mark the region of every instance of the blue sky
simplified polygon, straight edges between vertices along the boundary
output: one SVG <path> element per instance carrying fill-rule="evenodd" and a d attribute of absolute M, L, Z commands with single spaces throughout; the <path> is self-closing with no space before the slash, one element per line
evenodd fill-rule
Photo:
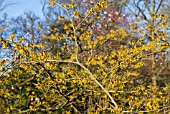
<path fill-rule="evenodd" d="M 12 6 L 10 6 L 2 12 L 5 13 L 7 13 L 9 17 L 16 17 L 21 15 L 25 12 L 30 11 L 34 12 L 37 16 L 42 17 L 43 17 L 42 10 L 42 5 L 40 1 L 41 0 L 6 0 L 4 0 L 9 2 L 7 3 L 13 2 L 17 3 L 16 4 Z"/>

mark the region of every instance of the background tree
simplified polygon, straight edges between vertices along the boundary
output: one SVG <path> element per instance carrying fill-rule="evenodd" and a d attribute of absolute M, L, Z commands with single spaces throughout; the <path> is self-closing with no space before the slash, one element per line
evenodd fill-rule
<path fill-rule="evenodd" d="M 7 9 L 9 7 L 16 5 L 16 3 L 9 0 L 4 1 L 6 0 L 0 0 L 0 17 L 1 15 L 0 24 L 0 30 L 1 34 L 0 35 L 2 39 L 6 34 L 2 31 L 6 31 L 4 30 L 8 29 L 9 20 L 7 14 L 4 14 L 3 11 Z M 10 56 L 8 55 L 9 54 L 5 55 L 5 52 L 9 52 L 9 51 L 7 48 L 6 50 L 2 49 L 1 50 L 2 46 L 0 42 L 0 51 L 1 49 L 0 54 L 0 58 L 2 58 L 6 56 L 6 57 Z M 0 40 L 1 42 L 1 38 Z"/>
<path fill-rule="evenodd" d="M 168 25 L 168 23 L 166 17 L 166 13 L 161 11 L 163 10 L 166 3 L 166 1 L 164 0 L 150 0 L 146 1 L 140 0 L 135 0 L 131 1 L 123 1 L 127 8 L 132 14 L 133 18 L 134 16 L 134 21 L 137 20 L 137 23 L 134 23 L 133 29 L 134 27 L 137 33 L 141 33 L 144 35 L 143 38 L 143 43 L 150 43 L 150 41 L 154 40 L 158 40 L 155 42 L 163 42 L 165 46 L 167 45 L 168 47 L 169 43 L 169 37 L 166 30 Z M 157 53 L 154 52 L 155 49 L 159 47 L 155 47 L 151 53 L 155 53 L 156 54 L 151 56 L 155 59 L 153 59 L 148 61 L 147 60 L 145 64 L 146 66 L 145 67 L 141 69 L 142 77 L 140 77 L 140 80 L 143 76 L 143 83 L 146 83 L 146 85 L 152 81 L 152 84 L 156 86 L 160 84 L 160 85 L 165 84 L 167 85 L 167 82 L 166 82 L 169 69 L 168 60 L 167 50 L 166 48 L 161 51 Z M 161 64 L 162 64 L 165 63 L 164 69 Z M 161 37 L 161 38 L 159 41 L 158 39 Z M 135 37 L 138 39 L 138 36 Z M 162 13 L 162 14 L 159 13 L 163 12 Z"/>

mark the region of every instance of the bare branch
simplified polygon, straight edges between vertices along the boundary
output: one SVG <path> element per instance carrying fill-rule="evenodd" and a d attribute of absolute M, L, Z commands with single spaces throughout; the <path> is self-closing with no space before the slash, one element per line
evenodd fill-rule
<path fill-rule="evenodd" d="M 146 20 L 148 23 L 149 21 L 147 18 L 147 17 L 139 6 L 139 3 L 142 1 L 138 1 L 137 5 L 134 0 L 133 1 L 133 2 L 136 8 L 138 8 L 138 9 L 141 13 L 145 21 Z"/>
<path fill-rule="evenodd" d="M 6 9 L 10 6 L 16 5 L 18 3 L 14 2 L 5 2 L 5 0 L 1 0 L 0 5 L 0 12 L 4 11 Z"/>
<path fill-rule="evenodd" d="M 155 12 L 155 14 L 157 14 L 163 2 L 163 0 L 161 0 Z"/>
<path fill-rule="evenodd" d="M 147 1 L 144 2 L 144 3 L 150 15 L 152 14 L 152 13 Z"/>
<path fill-rule="evenodd" d="M 155 12 L 155 8 L 156 2 L 155 0 L 152 0 L 152 12 L 154 13 Z"/>

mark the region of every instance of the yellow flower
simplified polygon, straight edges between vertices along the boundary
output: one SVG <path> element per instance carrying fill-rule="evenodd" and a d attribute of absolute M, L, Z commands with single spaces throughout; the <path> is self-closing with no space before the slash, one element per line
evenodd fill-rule
<path fill-rule="evenodd" d="M 4 29 L 0 28 L 0 32 L 2 32 L 2 30 Z"/>
<path fill-rule="evenodd" d="M 74 16 L 79 17 L 81 16 L 80 13 L 81 12 L 75 11 L 74 14 Z"/>
<path fill-rule="evenodd" d="M 49 6 L 53 6 L 52 7 L 56 5 L 56 0 L 52 0 L 52 1 L 49 0 Z"/>
<path fill-rule="evenodd" d="M 70 5 L 68 4 L 62 5 L 64 7 L 62 8 L 69 9 L 70 7 Z"/>
<path fill-rule="evenodd" d="M 33 94 L 35 94 L 34 90 L 32 93 Z"/>
<path fill-rule="evenodd" d="M 162 90 L 166 92 L 168 91 L 168 87 L 164 87 Z"/>
<path fill-rule="evenodd" d="M 58 19 L 61 20 L 65 19 L 65 17 L 63 16 L 58 16 Z"/>
<path fill-rule="evenodd" d="M 137 76 L 140 74 L 138 72 L 134 71 L 130 73 L 132 74 L 130 75 Z"/>
<path fill-rule="evenodd" d="M 41 26 L 36 27 L 40 30 L 41 28 L 42 30 L 42 26 Z"/>
<path fill-rule="evenodd" d="M 75 8 L 75 4 L 71 4 L 71 8 L 74 9 Z"/>
<path fill-rule="evenodd" d="M 156 14 L 155 16 L 154 14 L 154 19 L 158 19 L 160 16 L 160 14 Z"/>
<path fill-rule="evenodd" d="M 69 28 L 67 24 L 65 24 L 64 27 L 65 30 Z"/>
<path fill-rule="evenodd" d="M 161 23 L 162 27 L 165 28 L 168 26 L 168 23 L 164 21 L 164 22 Z"/>
<path fill-rule="evenodd" d="M 12 40 L 16 37 L 15 34 L 11 34 L 10 37 L 11 40 L 14 41 Z"/>
<path fill-rule="evenodd" d="M 24 54 L 26 52 L 22 49 L 19 50 L 20 54 Z"/>
<path fill-rule="evenodd" d="M 161 18 L 164 19 L 168 18 L 167 17 L 167 15 L 165 14 L 161 14 Z"/>
<path fill-rule="evenodd" d="M 33 106 L 29 106 L 30 110 L 33 110 L 35 108 Z"/>
<path fill-rule="evenodd" d="M 101 2 L 97 3 L 94 7 L 96 11 L 96 12 L 100 12 L 102 9 L 101 3 L 99 3 Z"/>
<path fill-rule="evenodd" d="M 6 111 L 8 114 L 10 111 L 10 109 L 8 107 Z"/>
<path fill-rule="evenodd" d="M 94 12 L 94 9 L 91 8 L 86 11 L 86 15 L 88 15 Z"/>
<path fill-rule="evenodd" d="M 162 37 L 160 38 L 164 37 L 165 33 L 163 32 L 159 32 L 158 35 L 158 37 Z"/>
<path fill-rule="evenodd" d="M 24 37 L 22 37 L 19 39 L 21 42 L 25 40 Z"/>
<path fill-rule="evenodd" d="M 43 38 L 47 38 L 47 35 L 43 34 L 42 35 Z"/>

